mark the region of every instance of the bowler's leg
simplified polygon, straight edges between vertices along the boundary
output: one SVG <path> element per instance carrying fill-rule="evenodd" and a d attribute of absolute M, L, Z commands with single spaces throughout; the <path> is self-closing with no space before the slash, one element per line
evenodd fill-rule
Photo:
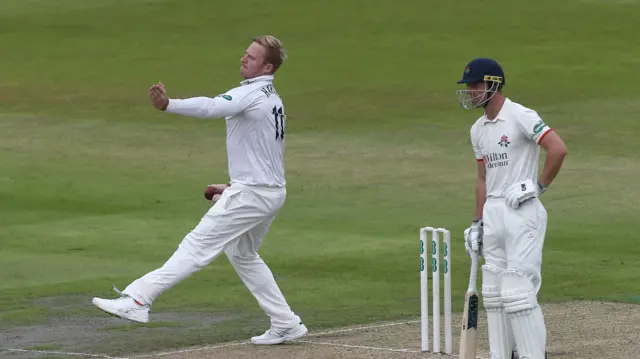
<path fill-rule="evenodd" d="M 150 272 L 136 280 L 126 287 L 123 293 L 144 304 L 151 305 L 158 296 L 178 283 L 209 264 L 221 253 L 226 245 L 246 230 L 244 223 L 232 218 L 234 211 L 225 208 L 227 198 L 221 198 L 205 215 L 194 229 L 185 236 L 178 248 L 162 267 Z"/>
<path fill-rule="evenodd" d="M 507 246 L 508 269 L 504 272 L 502 292 L 503 301 L 512 327 L 520 358 L 535 359 L 544 359 L 546 346 L 546 328 L 542 311 L 537 300 L 537 294 L 541 285 L 541 268 L 542 250 L 546 228 L 547 216 L 543 206 L 536 198 L 525 203 L 517 210 L 513 210 L 509 217 L 511 225 Z"/>
<path fill-rule="evenodd" d="M 301 322 L 300 318 L 290 308 L 277 284 L 271 271 L 257 252 L 268 230 L 273 219 L 268 219 L 243 235 L 236 241 L 229 244 L 225 252 L 230 262 L 248 289 L 258 302 L 260 306 L 270 318 L 271 327 L 264 335 L 252 338 L 252 344 L 277 344 L 301 337 L 307 333 L 307 329 Z"/>
<path fill-rule="evenodd" d="M 169 289 L 209 264 L 220 254 L 222 250 L 221 245 L 213 245 L 209 250 L 203 251 L 196 249 L 200 234 L 197 226 L 195 230 L 187 234 L 174 253 L 161 267 L 146 274 L 133 282 L 126 287 L 123 293 L 133 298 L 137 301 L 143 304 L 150 305 L 154 302 L 156 298 Z"/>
<path fill-rule="evenodd" d="M 212 235 L 218 233 L 221 226 L 228 226 L 229 224 L 219 212 L 212 209 L 202 218 L 200 222 L 191 232 L 187 234 L 171 257 L 159 268 L 148 273 L 131 283 L 122 292 L 116 291 L 122 296 L 118 299 L 111 299 L 93 298 L 92 303 L 105 312 L 133 321 L 145 323 L 149 321 L 149 310 L 151 305 L 158 296 L 205 266 L 216 258 L 221 252 L 224 245 L 232 239 L 232 235 L 224 236 Z M 211 246 L 204 246 L 208 242 Z"/>
<path fill-rule="evenodd" d="M 226 245 L 260 222 L 265 217 L 255 214 L 251 207 L 242 203 L 242 194 L 238 189 L 230 187 L 223 194 L 218 202 L 213 206 L 209 210 L 194 229 L 184 237 L 178 248 L 162 267 L 148 273 L 130 284 L 121 294 L 121 298 L 113 300 L 98 298 L 93 298 L 93 304 L 105 312 L 119 316 L 125 319 L 141 322 L 147 322 L 149 309 L 154 300 L 164 292 L 210 263 L 222 252 Z"/>

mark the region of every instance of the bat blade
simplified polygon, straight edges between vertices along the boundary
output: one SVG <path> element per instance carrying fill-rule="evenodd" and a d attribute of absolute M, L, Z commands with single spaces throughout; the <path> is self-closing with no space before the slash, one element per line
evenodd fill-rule
<path fill-rule="evenodd" d="M 459 355 L 459 359 L 476 359 L 477 337 L 478 333 L 477 328 L 478 304 L 479 299 L 477 293 L 473 292 L 467 292 L 465 296 L 465 301 L 463 315 Z"/>
<path fill-rule="evenodd" d="M 469 286 L 465 295 L 465 300 L 463 314 L 459 353 L 459 359 L 475 359 L 476 357 L 478 327 L 478 311 L 479 299 L 476 286 L 478 259 L 477 253 L 472 253 L 471 258 L 471 271 L 470 275 Z"/>

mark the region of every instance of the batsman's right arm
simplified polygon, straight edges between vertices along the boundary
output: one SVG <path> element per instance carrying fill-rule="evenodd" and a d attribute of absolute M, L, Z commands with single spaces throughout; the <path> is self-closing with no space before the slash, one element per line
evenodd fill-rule
<path fill-rule="evenodd" d="M 482 218 L 483 210 L 484 205 L 486 197 L 486 170 L 484 161 L 477 161 L 478 169 L 478 175 L 476 183 L 476 208 L 474 216 L 474 221 L 478 220 Z"/>

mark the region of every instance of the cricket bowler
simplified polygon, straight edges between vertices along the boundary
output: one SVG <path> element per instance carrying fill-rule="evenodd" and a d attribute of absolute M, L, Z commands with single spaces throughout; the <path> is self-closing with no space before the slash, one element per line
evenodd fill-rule
<path fill-rule="evenodd" d="M 484 257 L 485 263 L 482 267 L 482 299 L 487 315 L 488 337 L 492 359 L 508 359 L 517 355 L 522 359 L 544 359 L 546 355 L 546 327 L 542 311 L 536 298 L 541 285 L 541 272 L 542 252 L 547 223 L 547 213 L 539 198 L 547 189 L 559 172 L 568 151 L 561 137 L 542 120 L 537 112 L 507 98 L 502 92 L 506 82 L 502 67 L 495 60 L 486 58 L 475 58 L 465 66 L 462 78 L 456 83 L 465 85 L 466 89 L 457 90 L 458 100 L 464 109 L 483 108 L 485 113 L 471 126 L 470 134 L 472 146 L 477 161 L 476 202 L 475 216 L 470 227 L 465 230 L 465 246 L 468 254 L 475 250 Z M 540 146 L 547 152 L 542 172 L 539 177 L 538 169 Z"/>
<path fill-rule="evenodd" d="M 257 252 L 277 214 L 285 202 L 286 188 L 284 162 L 286 117 L 283 103 L 273 84 L 275 73 L 287 56 L 280 40 L 270 35 L 255 37 L 241 59 L 240 74 L 244 79 L 239 86 L 215 97 L 196 97 L 185 99 L 169 99 L 164 84 L 158 83 L 150 88 L 149 92 L 154 108 L 170 113 L 199 118 L 224 118 L 226 122 L 226 146 L 230 179 L 228 184 L 209 185 L 206 189 L 214 191 L 214 203 L 195 227 L 186 235 L 173 254 L 161 267 L 132 282 L 121 292 L 114 288 L 121 298 L 115 299 L 94 298 L 92 302 L 100 309 L 115 316 L 141 323 L 148 322 L 151 305 L 161 294 L 212 262 L 222 253 L 226 255 L 238 275 L 270 319 L 271 327 L 262 335 L 251 338 L 253 344 L 278 344 L 299 338 L 307 334 L 308 330 L 297 315 L 291 310 L 277 284 L 271 271 Z"/>

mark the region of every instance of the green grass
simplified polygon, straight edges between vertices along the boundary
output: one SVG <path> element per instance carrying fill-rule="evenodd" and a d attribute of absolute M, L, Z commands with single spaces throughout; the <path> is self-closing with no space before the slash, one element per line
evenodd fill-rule
<path fill-rule="evenodd" d="M 469 266 L 460 238 L 473 213 L 474 160 L 467 135 L 478 112 L 460 110 L 455 101 L 456 83 L 467 61 L 476 56 L 493 56 L 503 63 L 507 76 L 506 95 L 536 110 L 565 140 L 570 151 L 562 172 L 543 199 L 550 216 L 544 254 L 542 302 L 589 298 L 631 302 L 639 296 L 640 250 L 636 239 L 640 192 L 639 103 L 635 95 L 640 50 L 632 46 L 640 9 L 639 1 L 540 1 L 530 7 L 501 0 L 488 5 L 469 0 L 453 2 L 336 0 L 320 2 L 277 0 L 266 6 L 260 2 L 160 1 L 4 0 L 0 5 L 0 41 L 6 50 L 0 58 L 3 75 L 0 85 L 0 262 L 0 319 L 4 325 L 30 324 L 62 315 L 36 299 L 74 294 L 87 297 L 109 295 L 112 283 L 120 287 L 162 264 L 208 208 L 201 194 L 207 183 L 227 181 L 224 121 L 189 119 L 153 111 L 147 97 L 147 86 L 162 80 L 172 97 L 213 96 L 238 84 L 238 61 L 252 36 L 271 32 L 283 40 L 290 57 L 277 75 L 276 86 L 287 107 L 287 142 L 288 200 L 261 250 L 291 305 L 312 329 L 418 316 L 418 227 L 432 223 L 452 229 L 454 298 L 462 298 Z M 153 345 L 182 345 L 240 337 L 263 331 L 267 321 L 224 257 L 167 292 L 154 305 L 154 312 L 236 313 L 240 318 L 220 324 L 206 336 L 188 335 Z M 74 315 L 102 315 L 87 307 L 62 311 Z"/>

